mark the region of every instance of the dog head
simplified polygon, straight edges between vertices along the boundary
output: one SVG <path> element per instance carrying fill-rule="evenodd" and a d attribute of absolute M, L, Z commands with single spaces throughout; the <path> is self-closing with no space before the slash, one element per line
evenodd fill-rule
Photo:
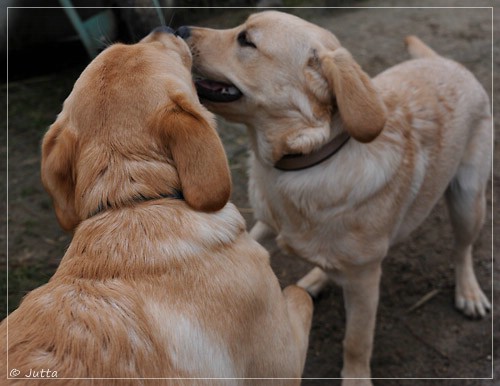
<path fill-rule="evenodd" d="M 161 28 L 154 31 L 137 44 L 131 45 L 116 44 L 106 49 L 92 61 L 77 80 L 56 121 L 51 126 L 43 139 L 41 173 L 43 185 L 52 197 L 58 221 L 65 230 L 73 230 L 79 222 L 89 217 L 100 208 L 117 208 L 129 204 L 139 197 L 160 197 L 180 191 L 188 205 L 199 211 L 214 211 L 222 208 L 228 201 L 231 188 L 230 174 L 225 153 L 216 131 L 213 116 L 199 102 L 191 76 L 192 58 L 187 45 L 168 28 Z"/>
<path fill-rule="evenodd" d="M 370 142 L 379 134 L 385 123 L 385 107 L 369 77 L 341 45 L 334 35 L 328 31 L 292 15 L 274 11 L 267 11 L 251 15 L 244 24 L 232 29 L 221 30 L 193 27 L 182 27 L 176 32 L 187 41 L 193 54 L 193 69 L 198 79 L 196 83 L 198 93 L 208 108 L 228 119 L 246 124 L 250 129 L 258 155 L 269 163 L 274 163 L 285 154 L 308 153 L 320 147 L 341 131 L 346 131 L 355 139 L 361 142 Z M 340 124 L 334 124 L 336 117 L 340 117 Z"/>

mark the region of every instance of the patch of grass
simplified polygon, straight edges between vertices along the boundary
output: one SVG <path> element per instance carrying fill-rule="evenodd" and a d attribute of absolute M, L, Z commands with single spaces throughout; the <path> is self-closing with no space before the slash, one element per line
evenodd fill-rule
<path fill-rule="evenodd" d="M 47 267 L 47 266 L 40 263 L 34 263 L 20 267 L 16 267 L 16 269 L 9 269 L 8 280 L 7 279 L 7 273 L 4 271 L 0 286 L 0 291 L 8 294 L 8 311 L 9 313 L 15 310 L 19 305 L 22 299 L 27 293 L 43 284 L 47 283 L 50 278 L 53 274 L 53 269 Z M 6 316 L 7 304 L 6 299 L 2 297 L 0 307 L 2 313 L 1 318 L 2 319 Z"/>
<path fill-rule="evenodd" d="M 44 210 L 47 210 L 52 209 L 52 205 L 50 201 L 47 199 L 42 199 L 40 202 L 40 208 Z"/>
<path fill-rule="evenodd" d="M 22 198 L 30 197 L 39 193 L 39 189 L 37 187 L 33 186 L 30 186 L 22 188 L 20 194 Z"/>
<path fill-rule="evenodd" d="M 13 241 L 14 245 L 21 246 L 24 244 L 24 238 L 23 234 L 19 233 L 15 235 Z"/>
<path fill-rule="evenodd" d="M 23 225 L 25 229 L 25 231 L 30 231 L 34 228 L 38 227 L 39 225 L 39 223 L 37 221 L 30 219 L 23 221 Z"/>

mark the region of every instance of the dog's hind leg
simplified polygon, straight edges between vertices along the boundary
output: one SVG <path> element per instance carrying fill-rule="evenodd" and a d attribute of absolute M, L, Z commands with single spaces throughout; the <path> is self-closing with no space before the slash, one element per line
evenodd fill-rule
<path fill-rule="evenodd" d="M 485 118 L 472 135 L 461 163 L 446 192 L 446 199 L 455 236 L 455 247 L 453 253 L 455 265 L 456 286 L 455 291 L 455 306 L 470 317 L 484 317 L 491 308 L 490 302 L 482 291 L 478 283 L 474 272 L 472 256 L 472 247 L 484 223 L 486 203 L 485 190 L 491 168 L 491 146 L 485 148 L 484 144 L 491 143 L 491 120 Z"/>

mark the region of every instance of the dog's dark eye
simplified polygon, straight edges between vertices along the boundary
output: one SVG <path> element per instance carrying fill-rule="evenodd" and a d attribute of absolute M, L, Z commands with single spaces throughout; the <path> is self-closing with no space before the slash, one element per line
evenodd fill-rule
<path fill-rule="evenodd" d="M 240 46 L 244 47 L 248 47 L 257 48 L 255 44 L 249 40 L 248 41 L 248 37 L 246 31 L 243 31 L 238 34 L 237 39 Z"/>

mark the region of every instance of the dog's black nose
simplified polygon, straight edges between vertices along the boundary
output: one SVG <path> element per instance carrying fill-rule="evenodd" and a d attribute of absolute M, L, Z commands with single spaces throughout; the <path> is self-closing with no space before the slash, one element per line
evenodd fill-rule
<path fill-rule="evenodd" d="M 175 34 L 183 39 L 187 39 L 189 38 L 191 34 L 191 30 L 189 26 L 180 26 L 175 32 Z"/>
<path fill-rule="evenodd" d="M 151 33 L 165 33 L 174 34 L 175 32 L 173 29 L 167 26 L 161 26 L 152 30 Z"/>

